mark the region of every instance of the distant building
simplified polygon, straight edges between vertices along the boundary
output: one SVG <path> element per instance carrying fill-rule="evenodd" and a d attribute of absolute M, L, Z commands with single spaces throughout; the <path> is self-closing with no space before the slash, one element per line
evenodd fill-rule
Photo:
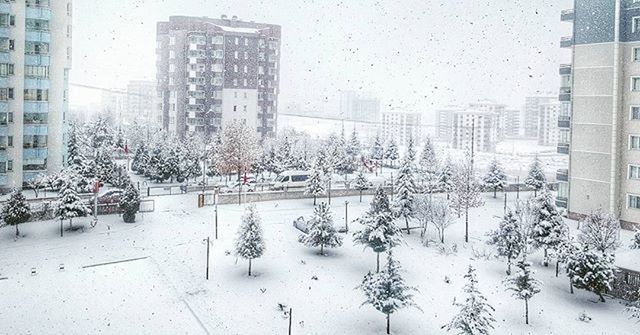
<path fill-rule="evenodd" d="M 167 22 L 158 22 L 156 54 L 159 106 L 162 113 L 163 127 L 171 133 L 181 135 L 196 132 L 211 135 L 216 133 L 227 123 L 237 120 L 256 130 L 260 137 L 271 136 L 276 130 L 279 85 L 280 43 L 281 28 L 277 25 L 243 21 L 234 16 L 230 18 L 224 15 L 219 19 L 199 17 L 171 16 Z"/>
<path fill-rule="evenodd" d="M 452 146 L 456 149 L 467 150 L 471 149 L 472 138 L 474 138 L 474 151 L 481 152 L 495 152 L 499 134 L 499 114 L 496 112 L 468 109 L 464 110 L 453 112 L 453 121 Z"/>
<path fill-rule="evenodd" d="M 350 91 L 340 91 L 340 113 L 341 117 L 347 120 L 360 121 L 374 121 L 380 119 L 380 100 L 371 93 Z"/>
<path fill-rule="evenodd" d="M 126 102 L 126 116 L 124 121 L 128 124 L 135 122 L 152 125 L 153 124 L 162 124 L 162 115 L 157 112 L 157 96 L 156 85 L 154 81 L 137 80 L 133 81 L 130 81 L 127 87 Z"/>
<path fill-rule="evenodd" d="M 556 102 L 559 98 L 556 96 L 531 96 L 525 98 L 524 115 L 524 136 L 528 138 L 537 138 L 538 136 L 539 113 L 541 104 Z"/>
<path fill-rule="evenodd" d="M 412 112 L 399 110 L 383 111 L 382 114 L 383 131 L 382 136 L 385 140 L 394 139 L 399 146 L 407 146 L 409 138 L 413 137 L 417 144 L 420 140 L 421 114 L 417 112 Z"/>
<path fill-rule="evenodd" d="M 497 103 L 491 100 L 480 100 L 480 101 L 468 104 L 469 109 L 473 110 L 490 112 L 496 114 L 498 119 L 497 141 L 502 141 L 506 134 L 506 119 L 505 117 L 506 105 Z"/>
<path fill-rule="evenodd" d="M 519 109 L 506 109 L 504 113 L 504 131 L 505 137 L 510 138 L 516 138 L 522 136 L 522 111 Z"/>
<path fill-rule="evenodd" d="M 441 141 L 446 142 L 451 142 L 453 138 L 453 112 L 465 110 L 465 107 L 451 105 L 436 111 L 436 138 Z"/>
<path fill-rule="evenodd" d="M 127 91 L 123 89 L 117 89 L 116 88 L 103 91 L 101 100 L 102 104 L 102 111 L 104 114 L 112 116 L 116 123 L 120 124 L 121 120 L 127 119 Z"/>
<path fill-rule="evenodd" d="M 559 117 L 562 106 L 561 102 L 544 103 L 540 105 L 538 128 L 538 144 L 542 146 L 557 146 L 559 138 L 558 117 Z"/>

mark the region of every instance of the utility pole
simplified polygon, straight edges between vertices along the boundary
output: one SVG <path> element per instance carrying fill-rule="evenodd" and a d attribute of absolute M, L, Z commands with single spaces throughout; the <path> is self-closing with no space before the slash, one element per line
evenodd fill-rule
<path fill-rule="evenodd" d="M 472 120 L 472 125 L 471 144 L 471 168 L 473 172 L 474 164 L 474 159 L 475 141 L 475 116 Z"/>
<path fill-rule="evenodd" d="M 289 322 L 288 335 L 291 335 L 292 333 L 292 308 L 290 308 L 289 313 Z"/>
<path fill-rule="evenodd" d="M 216 201 L 215 208 L 215 238 L 217 241 L 218 237 L 218 205 Z"/>
<path fill-rule="evenodd" d="M 348 208 L 349 202 L 347 201 L 345 201 L 345 227 L 347 234 L 348 232 Z"/>
<path fill-rule="evenodd" d="M 207 246 L 206 253 L 206 280 L 209 280 L 209 268 L 210 250 L 210 239 L 208 236 L 207 238 L 202 241 L 206 241 Z"/>

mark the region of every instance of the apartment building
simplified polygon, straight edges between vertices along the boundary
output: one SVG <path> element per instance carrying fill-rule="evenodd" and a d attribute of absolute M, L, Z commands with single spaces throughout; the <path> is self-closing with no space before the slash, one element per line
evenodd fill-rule
<path fill-rule="evenodd" d="M 413 138 L 416 144 L 421 140 L 421 114 L 418 112 L 407 111 L 396 109 L 382 112 L 383 137 L 385 140 L 389 140 L 393 139 L 400 146 L 407 146 L 410 138 Z"/>
<path fill-rule="evenodd" d="M 481 152 L 495 152 L 497 142 L 499 135 L 499 114 L 496 112 L 481 110 L 465 109 L 467 110 L 454 111 L 453 114 L 452 145 L 454 149 L 471 150 L 472 138 L 474 145 L 474 151 Z"/>
<path fill-rule="evenodd" d="M 497 118 L 497 141 L 501 141 L 504 140 L 506 133 L 506 105 L 497 103 L 491 100 L 481 100 L 469 104 L 468 109 L 473 110 L 480 111 L 484 111 L 496 114 Z"/>
<path fill-rule="evenodd" d="M 23 1 L 0 1 L 0 190 L 6 191 L 14 187 L 21 187 L 28 181 L 43 173 L 54 173 L 63 168 L 66 152 L 66 116 L 68 109 L 68 81 L 71 64 L 72 14 L 72 1 L 27 0 Z"/>
<path fill-rule="evenodd" d="M 558 123 L 560 112 L 562 108 L 562 104 L 556 101 L 556 102 L 541 104 L 540 106 L 538 128 L 538 145 L 545 146 L 557 146 L 559 139 L 559 132 Z"/>
<path fill-rule="evenodd" d="M 506 138 L 517 138 L 522 136 L 522 111 L 519 109 L 506 109 L 504 113 L 504 134 Z"/>
<path fill-rule="evenodd" d="M 228 18 L 223 14 L 220 19 L 201 17 L 171 16 L 168 21 L 157 23 L 157 90 L 160 101 L 158 107 L 162 115 L 163 128 L 180 136 L 195 132 L 209 136 L 216 133 L 227 123 L 237 119 L 256 130 L 260 137 L 272 136 L 276 130 L 279 82 L 280 50 L 280 26 L 268 24 L 243 21 L 235 16 Z"/>
<path fill-rule="evenodd" d="M 558 98 L 557 96 L 545 95 L 533 95 L 525 98 L 524 113 L 524 136 L 528 138 L 538 138 L 538 130 L 539 118 L 540 106 L 543 104 L 557 102 Z"/>
<path fill-rule="evenodd" d="M 157 96 L 157 90 L 155 81 L 143 80 L 134 80 L 129 82 L 127 86 L 126 103 L 126 108 L 127 120 L 129 124 L 136 122 L 140 124 L 148 124 L 153 127 L 153 126 L 162 124 L 162 115 L 157 112 L 158 103 L 156 98 Z"/>
<path fill-rule="evenodd" d="M 453 105 L 450 105 L 436 111 L 436 138 L 440 141 L 450 143 L 453 139 L 453 123 L 454 121 L 453 116 L 454 112 L 461 111 L 465 110 L 465 107 Z"/>
<path fill-rule="evenodd" d="M 569 151 L 568 186 L 568 211 L 572 214 L 578 216 L 600 208 L 619 215 L 622 222 L 629 225 L 640 224 L 640 1 L 634 0 L 575 0 L 573 9 L 561 12 L 561 20 L 573 23 L 573 36 L 561 38 L 561 46 L 572 51 L 570 98 L 571 102 Z"/>

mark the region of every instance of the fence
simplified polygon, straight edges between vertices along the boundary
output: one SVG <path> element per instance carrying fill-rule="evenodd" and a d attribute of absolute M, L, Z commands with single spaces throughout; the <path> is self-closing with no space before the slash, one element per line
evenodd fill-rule
<path fill-rule="evenodd" d="M 618 271 L 616 271 L 615 278 L 612 289 L 609 294 L 617 298 L 634 301 L 640 297 L 640 272 L 634 271 L 629 269 L 623 268 L 618 267 Z"/>

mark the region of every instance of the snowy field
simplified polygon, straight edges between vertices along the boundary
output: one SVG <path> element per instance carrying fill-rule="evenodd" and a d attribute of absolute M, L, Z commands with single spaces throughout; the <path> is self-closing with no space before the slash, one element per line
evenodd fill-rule
<path fill-rule="evenodd" d="M 124 224 L 118 216 L 102 217 L 96 228 L 59 234 L 59 221 L 27 223 L 21 226 L 22 237 L 15 241 L 13 228 L 0 229 L 0 277 L 8 277 L 0 282 L 0 334 L 287 334 L 288 320 L 277 304 L 293 307 L 293 334 L 383 334 L 385 330 L 384 316 L 368 305 L 360 307 L 365 298 L 361 291 L 354 289 L 369 270 L 375 270 L 375 253 L 353 245 L 350 233 L 341 248 L 330 250 L 326 257 L 296 242 L 299 232 L 290 225 L 295 218 L 312 214 L 312 199 L 258 203 L 267 245 L 265 256 L 253 262 L 254 277 L 247 277 L 247 263 L 230 254 L 244 206 L 226 205 L 219 207 L 219 239 L 214 241 L 214 207 L 196 208 L 196 194 L 155 197 L 157 212 L 139 215 L 137 224 Z M 472 209 L 470 219 L 471 243 L 463 244 L 464 226 L 462 219 L 447 230 L 446 241 L 449 248 L 456 243 L 458 252 L 444 256 L 435 245 L 428 247 L 421 245 L 417 232 L 405 238 L 406 244 L 395 249 L 395 254 L 403 267 L 407 284 L 419 288 L 414 300 L 421 309 L 404 309 L 391 316 L 392 334 L 443 334 L 442 326 L 450 320 L 456 310 L 452 303 L 454 297 L 462 297 L 463 275 L 471 263 L 477 268 L 480 288 L 496 310 L 496 334 L 637 334 L 638 326 L 628 319 L 621 302 L 611 298 L 600 304 L 595 294 L 579 290 L 571 296 L 566 276 L 555 277 L 554 268 L 540 266 L 541 254 L 531 256 L 536 277 L 544 282 L 542 292 L 530 301 L 530 326 L 524 323 L 524 304 L 503 290 L 505 261 L 489 258 L 474 259 L 474 253 L 492 253 L 492 248 L 484 244 L 486 232 L 496 227 L 503 210 L 502 200 L 486 195 L 484 208 Z M 367 209 L 370 196 L 362 204 L 355 198 L 333 200 L 335 225 L 344 224 L 344 201 L 349 200 L 349 220 L 354 219 Z M 210 280 L 205 280 L 206 246 L 203 241 L 208 236 L 212 238 Z M 129 262 L 86 267 L 95 264 L 140 258 Z M 577 320 L 583 311 L 593 320 L 588 323 Z M 630 232 L 623 232 L 624 245 L 630 238 Z M 360 227 L 350 223 L 351 232 Z"/>

